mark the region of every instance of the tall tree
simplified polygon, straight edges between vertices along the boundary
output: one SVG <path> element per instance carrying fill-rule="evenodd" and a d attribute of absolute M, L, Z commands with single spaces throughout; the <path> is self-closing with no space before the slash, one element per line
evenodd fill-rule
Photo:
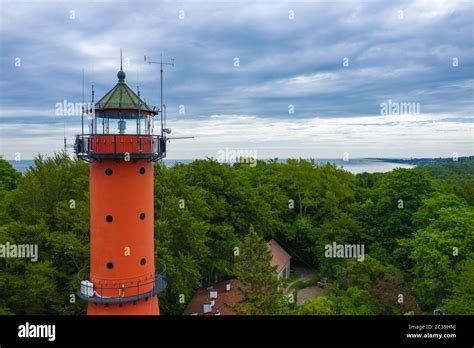
<path fill-rule="evenodd" d="M 394 274 L 386 274 L 383 279 L 375 284 L 370 290 L 371 295 L 381 303 L 383 307 L 378 314 L 399 315 L 408 313 L 421 314 L 421 311 L 410 291 L 404 285 L 402 273 L 398 272 Z"/>
<path fill-rule="evenodd" d="M 428 196 L 432 191 L 431 182 L 423 173 L 407 169 L 395 169 L 381 177 L 374 186 L 371 196 L 363 205 L 368 209 L 360 214 L 360 222 L 364 228 L 373 234 L 369 237 L 373 241 L 379 241 L 386 248 L 391 251 L 396 247 L 396 242 L 397 238 L 411 236 L 415 229 L 411 221 L 413 213 L 421 206 L 422 200 Z"/>
<path fill-rule="evenodd" d="M 298 313 L 302 315 L 332 315 L 336 314 L 336 305 L 326 296 L 321 295 L 315 298 L 309 299 L 305 302 L 303 306 L 299 307 Z"/>
<path fill-rule="evenodd" d="M 474 315 L 474 259 L 472 258 L 459 264 L 456 270 L 456 274 L 453 287 L 452 294 L 445 300 L 442 308 L 444 312 L 448 314 L 467 315 Z"/>
<path fill-rule="evenodd" d="M 414 234 L 413 238 L 405 242 L 404 246 L 408 247 L 410 259 L 414 262 L 413 272 L 416 276 L 413 285 L 413 289 L 419 304 L 423 309 L 431 311 L 435 306 L 440 304 L 442 299 L 446 297 L 451 290 L 453 273 L 458 263 L 469 258 L 474 253 L 474 209 L 470 207 L 462 207 L 460 208 L 443 208 L 438 211 L 439 217 L 425 228 L 418 231 Z"/>
<path fill-rule="evenodd" d="M 9 162 L 5 160 L 0 156 L 0 190 L 11 190 L 15 188 L 16 186 L 17 181 L 21 175 L 19 172 L 17 172 Z"/>
<path fill-rule="evenodd" d="M 279 315 L 288 313 L 289 307 L 285 297 L 282 291 L 282 282 L 276 277 L 275 270 L 271 265 L 272 256 L 264 240 L 257 234 L 251 225 L 249 232 L 245 238 L 239 252 L 238 258 L 234 266 L 234 271 L 236 276 L 240 281 L 238 288 L 239 292 L 243 296 L 243 300 L 231 306 L 231 309 L 238 314 L 247 315 Z"/>

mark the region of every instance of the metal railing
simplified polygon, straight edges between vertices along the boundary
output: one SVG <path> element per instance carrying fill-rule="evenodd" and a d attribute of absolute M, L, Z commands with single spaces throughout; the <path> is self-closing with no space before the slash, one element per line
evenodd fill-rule
<path fill-rule="evenodd" d="M 148 158 L 154 161 L 165 157 L 166 147 L 166 141 L 160 135 L 155 135 L 100 134 L 88 134 L 84 135 L 77 135 L 74 147 L 75 152 L 79 158 L 84 159 L 107 158 L 123 158 L 128 155 L 131 158 Z"/>
<path fill-rule="evenodd" d="M 155 274 L 153 280 L 123 282 L 119 281 L 108 281 L 118 285 L 105 285 L 101 283 L 98 284 L 89 282 L 88 276 L 89 274 L 89 268 L 85 267 L 77 273 L 78 283 L 77 296 L 83 300 L 94 303 L 117 304 L 136 301 L 148 298 L 153 296 L 164 290 L 167 286 L 166 273 L 166 266 L 162 260 L 159 260 L 157 264 L 159 269 Z"/>

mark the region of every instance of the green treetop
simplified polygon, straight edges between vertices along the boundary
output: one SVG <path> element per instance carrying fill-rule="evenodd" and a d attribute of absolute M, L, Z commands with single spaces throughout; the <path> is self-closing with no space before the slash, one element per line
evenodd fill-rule
<path fill-rule="evenodd" d="M 243 296 L 243 300 L 230 307 L 238 314 L 249 315 L 278 315 L 287 313 L 289 309 L 287 302 L 282 291 L 281 281 L 276 277 L 275 270 L 270 264 L 272 257 L 264 240 L 257 234 L 251 225 L 250 230 L 245 238 L 234 266 L 234 273 L 240 281 L 239 292 Z"/>

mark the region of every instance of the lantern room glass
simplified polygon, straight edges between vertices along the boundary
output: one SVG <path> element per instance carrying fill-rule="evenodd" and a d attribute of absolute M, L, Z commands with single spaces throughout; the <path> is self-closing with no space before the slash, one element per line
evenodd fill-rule
<path fill-rule="evenodd" d="M 95 116 L 90 117 L 89 128 L 89 134 L 111 134 L 134 135 L 154 135 L 154 119 L 153 114 L 147 113 L 132 115 L 128 114 L 128 117 L 107 117 L 107 113 L 96 112 Z"/>

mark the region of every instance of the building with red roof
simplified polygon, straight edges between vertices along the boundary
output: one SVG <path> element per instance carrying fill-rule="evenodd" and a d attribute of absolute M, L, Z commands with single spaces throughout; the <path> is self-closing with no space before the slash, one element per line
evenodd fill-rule
<path fill-rule="evenodd" d="M 235 313 L 228 307 L 242 300 L 242 295 L 239 294 L 237 287 L 240 282 L 236 279 L 232 279 L 216 283 L 209 287 L 199 289 L 193 297 L 183 314 L 184 315 L 235 315 Z"/>
<path fill-rule="evenodd" d="M 291 256 L 273 239 L 267 243 L 268 248 L 272 255 L 271 266 L 274 267 L 278 278 L 288 278 L 290 274 L 290 264 Z"/>
<path fill-rule="evenodd" d="M 183 314 L 184 315 L 236 315 L 229 307 L 242 300 L 243 296 L 239 293 L 238 288 L 240 281 L 236 278 L 216 283 L 211 286 L 199 289 L 192 298 Z M 266 244 L 272 255 L 271 266 L 275 267 L 275 271 L 278 278 L 284 277 L 288 277 L 290 273 L 290 262 L 291 256 L 273 239 Z"/>

